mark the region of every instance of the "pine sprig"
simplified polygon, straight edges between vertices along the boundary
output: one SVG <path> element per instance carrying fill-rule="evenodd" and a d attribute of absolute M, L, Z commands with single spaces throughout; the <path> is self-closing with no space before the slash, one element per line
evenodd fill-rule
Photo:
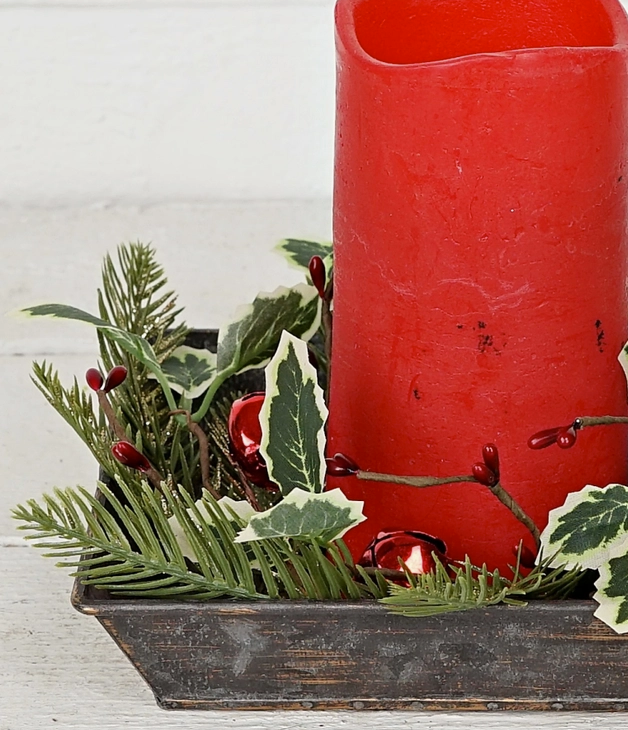
<path fill-rule="evenodd" d="M 45 361 L 41 363 L 33 362 L 33 372 L 31 379 L 46 399 L 79 436 L 90 450 L 95 459 L 107 474 L 113 476 L 117 470 L 117 464 L 111 454 L 110 449 L 112 441 L 110 433 L 103 420 L 95 413 L 90 395 L 80 386 L 75 378 L 71 388 L 66 388 L 62 385 L 57 372 L 51 365 Z"/>
<path fill-rule="evenodd" d="M 502 603 L 512 605 L 526 605 L 526 599 L 541 597 L 564 597 L 572 593 L 583 573 L 577 569 L 566 572 L 561 568 L 549 570 L 549 561 L 543 561 L 524 576 L 520 573 L 519 563 L 515 566 L 513 579 L 509 580 L 499 574 L 499 570 L 489 571 L 485 565 L 480 568 L 473 565 L 467 556 L 461 565 L 446 568 L 435 555 L 436 570 L 424 575 L 414 575 L 405 569 L 409 587 L 393 584 L 390 589 L 391 595 L 380 600 L 393 612 L 408 616 L 426 616 L 485 607 Z"/>
<path fill-rule="evenodd" d="M 177 296 L 172 292 L 166 290 L 167 280 L 151 246 L 139 243 L 118 247 L 116 262 L 109 254 L 105 257 L 102 269 L 102 289 L 98 289 L 98 305 L 101 318 L 129 332 L 142 336 L 150 342 L 160 364 L 179 346 L 183 344 L 188 329 L 175 321 L 183 309 L 177 308 Z M 113 406 L 120 411 L 122 421 L 130 426 L 134 441 L 141 443 L 143 451 L 149 460 L 164 473 L 170 471 L 167 461 L 168 437 L 173 437 L 170 410 L 165 400 L 161 386 L 150 378 L 147 369 L 99 331 L 98 338 L 103 365 L 106 371 L 115 365 L 124 364 L 128 370 L 128 378 L 112 395 Z M 179 442 L 189 461 L 193 457 L 194 443 L 186 429 L 185 436 L 181 433 Z"/>
<path fill-rule="evenodd" d="M 332 545 L 324 548 L 313 542 L 273 539 L 244 544 L 237 543 L 233 540 L 244 524 L 235 514 L 227 514 L 207 491 L 200 502 L 195 502 L 185 489 L 157 492 L 145 482 L 125 481 L 117 474 L 120 496 L 105 484 L 100 485 L 102 501 L 83 488 L 56 490 L 53 495 L 43 495 L 43 505 L 32 499 L 14 509 L 13 516 L 24 523 L 19 529 L 31 532 L 26 538 L 60 561 L 59 565 L 73 570 L 82 583 L 123 596 L 199 600 L 227 597 L 243 599 L 295 598 L 306 599 L 326 599 L 380 597 L 382 593 L 361 582 L 345 548 Z M 184 556 L 172 519 L 184 535 L 194 554 L 192 567 Z"/>

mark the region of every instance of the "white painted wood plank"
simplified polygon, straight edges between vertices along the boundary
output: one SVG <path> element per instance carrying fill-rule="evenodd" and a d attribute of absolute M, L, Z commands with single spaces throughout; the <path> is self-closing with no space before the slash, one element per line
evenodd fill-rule
<path fill-rule="evenodd" d="M 71 581 L 48 560 L 44 560 L 31 548 L 0 548 L 0 573 L 3 577 L 3 589 L 0 595 L 0 730 L 87 730 L 130 730 L 190 728 L 205 728 L 243 730 L 312 730 L 323 727 L 329 730 L 389 730 L 394 727 L 430 730 L 492 730 L 569 729 L 623 730 L 628 725 L 628 714 L 542 713 L 493 713 L 309 712 L 166 712 L 157 708 L 146 685 L 94 619 L 74 612 L 68 601 Z"/>
<path fill-rule="evenodd" d="M 297 283 L 302 277 L 271 250 L 278 240 L 286 236 L 324 238 L 331 237 L 331 202 L 323 199 L 310 201 L 241 202 L 198 205 L 182 204 L 142 207 L 75 208 L 52 210 L 42 209 L 0 208 L 0 314 L 30 305 L 48 302 L 64 302 L 95 312 L 102 256 L 108 251 L 114 252 L 119 242 L 138 240 L 152 242 L 175 290 L 179 292 L 187 323 L 197 327 L 216 327 L 227 319 L 238 305 L 249 301 L 259 290 Z M 62 353 L 87 353 L 93 351 L 94 336 L 90 326 L 47 320 L 25 320 L 10 316 L 0 316 L 0 354 L 51 355 Z"/>
<path fill-rule="evenodd" d="M 156 202 L 181 200 L 314 197 L 331 194 L 334 98 L 333 14 L 330 5 L 253 5 L 231 3 L 198 7 L 2 8 L 0 27 L 0 97 L 7 102 L 0 105 L 0 161 L 11 174 L 0 176 L 0 200 L 12 203 L 60 205 L 100 201 Z"/>

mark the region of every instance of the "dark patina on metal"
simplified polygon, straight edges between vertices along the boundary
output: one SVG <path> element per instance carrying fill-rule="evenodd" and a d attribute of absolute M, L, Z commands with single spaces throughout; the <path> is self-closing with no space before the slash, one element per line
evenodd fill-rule
<path fill-rule="evenodd" d="M 76 584 L 71 598 L 75 609 L 96 617 L 151 687 L 160 706 L 167 709 L 283 709 L 426 710 L 572 710 L 628 711 L 628 635 L 619 636 L 592 615 L 596 604 L 589 601 L 542 601 L 523 607 L 498 606 L 425 618 L 410 618 L 391 614 L 377 602 L 215 601 L 204 603 L 111 599 Z"/>
<path fill-rule="evenodd" d="M 628 635 L 618 635 L 592 615 L 597 605 L 592 601 L 536 601 L 526 607 L 498 606 L 417 619 L 392 614 L 378 602 L 253 601 L 218 600 L 202 603 L 115 598 L 75 581 L 71 602 L 78 611 L 95 616 L 153 690 L 158 705 L 164 709 L 333 710 L 488 711 L 510 710 L 597 711 L 628 711 Z M 216 331 L 191 332 L 189 345 L 216 349 Z M 257 370 L 241 375 L 241 390 L 258 390 L 264 385 Z"/>

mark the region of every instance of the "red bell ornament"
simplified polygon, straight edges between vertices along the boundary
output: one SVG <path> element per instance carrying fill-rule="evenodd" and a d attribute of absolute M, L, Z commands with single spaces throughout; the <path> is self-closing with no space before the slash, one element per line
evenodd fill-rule
<path fill-rule="evenodd" d="M 415 574 L 424 574 L 433 571 L 437 565 L 432 554 L 436 554 L 441 563 L 446 563 L 446 547 L 443 541 L 421 532 L 400 530 L 398 531 L 382 531 L 373 539 L 364 552 L 359 562 L 363 567 L 372 567 L 393 570 L 402 570 L 399 560 L 403 561 L 411 572 Z"/>
<path fill-rule="evenodd" d="M 569 423 L 577 413 L 627 415 L 625 378 L 616 358 L 628 336 L 627 262 L 628 20 L 618 0 L 338 0 L 336 10 L 338 74 L 334 212 L 334 321 L 328 452 L 350 454 L 363 470 L 389 474 L 446 476 L 467 473 L 483 443 L 499 442 L 502 484 L 542 529 L 549 511 L 586 483 L 627 482 L 628 442 L 622 429 L 590 429 L 573 449 L 529 450 L 527 440 L 547 424 Z M 330 477 L 329 487 L 341 487 L 351 499 L 364 499 L 367 520 L 346 536 L 354 555 L 360 556 L 372 533 L 403 519 L 445 539 L 451 557 L 505 570 L 526 530 L 486 488 L 466 483 L 423 489 Z"/>
<path fill-rule="evenodd" d="M 259 416 L 265 396 L 264 392 L 255 392 L 234 401 L 231 408 L 228 423 L 228 433 L 232 455 L 246 476 L 252 483 L 272 491 L 277 491 L 277 486 L 269 480 L 268 472 L 263 458 L 260 453 L 262 434 Z"/>

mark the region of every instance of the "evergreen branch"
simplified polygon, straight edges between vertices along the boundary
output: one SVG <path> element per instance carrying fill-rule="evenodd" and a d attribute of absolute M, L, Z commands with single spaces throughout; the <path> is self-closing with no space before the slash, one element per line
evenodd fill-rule
<path fill-rule="evenodd" d="M 480 568 L 473 566 L 468 557 L 458 566 L 450 565 L 446 568 L 439 560 L 437 556 L 433 555 L 436 565 L 435 571 L 424 575 L 413 575 L 402 563 L 409 586 L 390 584 L 391 595 L 380 600 L 394 612 L 408 616 L 425 616 L 484 607 L 501 603 L 513 605 L 526 605 L 526 599 L 545 597 L 565 597 L 571 593 L 582 576 L 582 572 L 577 569 L 567 573 L 562 569 L 548 570 L 549 561 L 544 561 L 524 576 L 520 572 L 518 559 L 512 580 L 505 579 L 497 570 L 490 572 L 485 565 Z"/>
<path fill-rule="evenodd" d="M 161 364 L 179 346 L 183 343 L 188 330 L 182 325 L 176 325 L 176 319 L 182 310 L 176 308 L 176 295 L 166 290 L 167 280 L 162 269 L 157 263 L 153 247 L 139 243 L 132 243 L 118 248 L 116 263 L 110 255 L 105 257 L 102 270 L 102 289 L 98 291 L 99 314 L 101 318 L 129 332 L 142 336 L 150 342 L 157 359 Z M 166 456 L 169 451 L 162 435 L 172 433 L 170 410 L 159 383 L 149 377 L 148 370 L 100 332 L 97 333 L 104 370 L 120 364 L 127 366 L 128 376 L 124 383 L 111 394 L 112 405 L 119 413 L 120 418 L 131 430 L 130 440 L 135 443 L 141 441 L 143 452 L 159 471 L 166 473 L 170 471 Z M 174 474 L 175 481 L 179 481 L 179 474 Z"/>
<path fill-rule="evenodd" d="M 92 400 L 89 394 L 79 386 L 76 378 L 70 390 L 66 388 L 61 384 L 57 371 L 45 361 L 41 363 L 33 362 L 33 368 L 32 381 L 46 399 L 77 434 L 89 449 L 96 460 L 106 473 L 112 476 L 117 473 L 116 463 L 110 452 L 110 448 L 112 441 L 109 429 L 98 417 L 94 411 Z"/>
<path fill-rule="evenodd" d="M 31 531 L 27 538 L 59 560 L 58 565 L 71 568 L 81 582 L 116 595 L 194 600 L 205 600 L 222 596 L 243 599 L 293 598 L 326 599 L 354 598 L 382 595 L 359 579 L 344 545 L 323 548 L 314 541 L 262 540 L 255 544 L 234 543 L 234 537 L 245 525 L 234 513 L 227 514 L 209 492 L 204 491 L 201 502 L 195 502 L 186 490 L 165 490 L 162 495 L 144 481 L 125 481 L 117 474 L 119 494 L 105 484 L 100 485 L 102 502 L 83 488 L 55 490 L 53 495 L 43 495 L 43 505 L 31 500 L 13 510 L 13 516 L 24 523 L 19 529 Z M 184 556 L 180 539 L 173 526 L 179 527 L 193 553 L 192 565 Z"/>

